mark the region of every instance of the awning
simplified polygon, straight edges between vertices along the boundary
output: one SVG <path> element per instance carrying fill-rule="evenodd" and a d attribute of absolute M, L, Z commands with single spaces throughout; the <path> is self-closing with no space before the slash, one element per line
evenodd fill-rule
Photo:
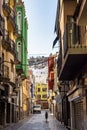
<path fill-rule="evenodd" d="M 4 91 L 6 89 L 1 85 L 0 84 L 0 89 Z"/>
<path fill-rule="evenodd" d="M 58 40 L 58 38 L 57 36 L 53 42 L 53 45 L 52 47 L 53 49 L 56 44 Z"/>

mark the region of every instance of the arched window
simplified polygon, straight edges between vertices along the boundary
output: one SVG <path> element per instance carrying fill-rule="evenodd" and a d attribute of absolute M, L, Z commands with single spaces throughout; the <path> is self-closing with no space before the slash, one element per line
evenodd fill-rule
<path fill-rule="evenodd" d="M 18 33 L 21 34 L 22 24 L 22 15 L 21 11 L 18 11 L 17 14 L 17 21 L 18 29 Z"/>
<path fill-rule="evenodd" d="M 21 54 L 22 48 L 20 40 L 17 44 L 18 57 L 18 59 L 21 63 Z"/>

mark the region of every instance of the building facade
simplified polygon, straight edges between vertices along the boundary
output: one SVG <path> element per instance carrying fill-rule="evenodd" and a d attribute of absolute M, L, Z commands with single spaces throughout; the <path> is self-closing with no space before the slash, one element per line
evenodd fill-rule
<path fill-rule="evenodd" d="M 24 85 L 26 89 L 27 87 L 26 79 L 27 77 L 27 65 L 26 67 L 27 61 L 27 29 L 28 27 L 27 20 L 25 17 L 25 12 L 24 5 L 22 1 L 21 2 L 13 0 L 1 0 L 0 3 L 0 126 L 4 127 L 7 125 L 9 125 L 18 121 L 23 118 L 23 114 L 24 110 L 22 109 L 26 107 L 24 106 L 23 108 L 24 99 L 23 93 L 23 91 L 26 96 L 26 106 L 28 107 L 28 91 L 27 93 L 25 89 L 24 91 Z M 21 7 L 20 8 L 19 3 L 21 3 Z M 18 26 L 18 22 L 20 24 L 21 22 L 21 27 L 19 24 Z M 27 111 L 29 109 L 27 108 L 26 108 Z M 28 115 L 26 114 L 24 114 L 24 115 Z M 22 18 L 21 16 L 22 14 Z"/>
<path fill-rule="evenodd" d="M 54 56 L 50 56 L 48 59 L 48 88 L 49 90 L 53 90 L 54 80 Z"/>
<path fill-rule="evenodd" d="M 35 89 L 36 93 L 36 104 L 41 104 L 41 108 L 44 109 L 48 109 L 48 85 L 43 83 L 36 83 Z"/>
<path fill-rule="evenodd" d="M 29 73 L 28 81 L 29 83 L 30 97 L 30 111 L 32 114 L 33 110 L 33 107 L 35 103 L 35 75 L 33 74 L 33 70 L 29 67 L 28 73 Z"/>
<path fill-rule="evenodd" d="M 35 77 L 35 81 L 34 85 L 33 83 L 31 87 L 33 88 L 34 86 L 35 94 L 35 98 L 34 103 L 37 104 L 41 104 L 41 106 L 43 109 L 46 108 L 44 109 L 48 108 L 48 85 L 47 81 L 48 75 L 48 64 L 47 59 L 49 58 L 42 56 L 41 56 L 34 58 L 35 57 L 31 57 L 29 60 L 29 65 L 30 65 L 32 70 Z"/>
<path fill-rule="evenodd" d="M 55 60 L 54 55 L 50 55 L 48 58 L 48 87 L 49 101 L 49 107 L 51 112 L 54 113 L 55 109 L 54 98 L 54 90 L 53 90 L 55 82 L 54 84 L 54 61 L 55 63 L 54 58 Z"/>
<path fill-rule="evenodd" d="M 28 69 L 28 65 L 27 58 L 28 60 L 27 53 L 28 53 L 27 50 L 27 34 L 28 26 L 25 10 L 24 2 L 21 0 L 17 0 L 16 3 L 16 21 L 18 29 L 18 36 L 16 40 L 16 47 L 18 54 L 18 61 L 19 61 L 17 65 L 16 66 L 16 72 L 18 79 L 17 78 L 18 82 L 19 89 L 18 92 L 18 102 L 17 100 L 18 104 L 17 110 L 18 114 L 20 120 L 21 119 L 28 115 L 29 113 L 28 109 L 29 107 L 29 85 L 27 83 Z"/>
<path fill-rule="evenodd" d="M 17 94 L 15 90 L 16 86 L 16 64 L 17 60 L 16 49 L 16 38 L 17 36 L 15 32 L 17 27 L 16 22 L 15 15 L 16 17 L 15 6 L 15 2 L 14 0 L 10 0 L 6 1 L 7 0 L 1 0 L 0 3 L 0 19 L 1 17 L 0 24 L 0 87 L 1 85 L 0 94 L 0 125 L 3 127 L 7 125 L 8 124 L 16 122 L 16 114 L 15 110 L 17 98 Z"/>
<path fill-rule="evenodd" d="M 77 130 L 75 129 L 82 130 L 86 130 L 87 128 L 86 122 L 87 122 L 87 77 L 87 32 L 87 18 L 86 14 L 87 8 L 87 1 L 85 0 L 84 1 L 82 0 L 77 1 L 75 0 L 67 1 L 69 0 L 59 0 L 58 2 L 56 19 L 55 28 L 56 33 L 59 41 L 60 47 L 58 59 L 58 76 L 60 83 L 59 88 L 61 93 L 62 99 L 62 121 L 64 121 L 64 124 L 70 126 L 71 130 Z"/>

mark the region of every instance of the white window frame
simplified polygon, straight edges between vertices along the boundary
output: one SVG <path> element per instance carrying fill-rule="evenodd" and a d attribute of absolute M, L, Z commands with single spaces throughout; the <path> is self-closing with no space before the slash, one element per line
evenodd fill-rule
<path fill-rule="evenodd" d="M 22 26 L 22 13 L 23 12 L 19 11 L 17 13 L 17 21 L 18 29 L 18 33 L 21 34 Z"/>

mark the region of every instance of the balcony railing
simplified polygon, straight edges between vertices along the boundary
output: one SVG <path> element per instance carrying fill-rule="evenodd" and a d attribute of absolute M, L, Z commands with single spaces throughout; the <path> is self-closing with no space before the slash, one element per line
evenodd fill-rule
<path fill-rule="evenodd" d="M 2 76 L 5 78 L 9 78 L 9 67 L 5 65 L 3 65 L 2 68 Z"/>
<path fill-rule="evenodd" d="M 8 49 L 10 47 L 9 34 L 7 30 L 4 30 L 4 34 L 2 40 L 2 46 L 6 49 Z"/>
<path fill-rule="evenodd" d="M 4 31 L 4 19 L 1 15 L 0 13 L 0 35 L 3 35 Z"/>
<path fill-rule="evenodd" d="M 14 32 L 14 36 L 15 35 L 19 36 L 17 24 L 15 24 Z"/>
<path fill-rule="evenodd" d="M 9 21 L 10 19 L 10 23 L 11 22 L 13 27 L 16 28 L 16 25 L 15 14 L 14 10 L 11 8 L 10 7 L 10 12 L 7 18 Z"/>
<path fill-rule="evenodd" d="M 16 49 L 15 44 L 15 42 L 14 41 L 10 39 L 10 48 L 13 53 Z"/>
<path fill-rule="evenodd" d="M 14 41 L 9 38 L 9 34 L 7 30 L 4 30 L 4 35 L 2 39 L 2 45 L 6 50 L 10 52 L 15 56 L 16 56 L 16 46 Z"/>
<path fill-rule="evenodd" d="M 80 48 L 87 47 L 87 37 L 86 39 L 87 35 L 87 31 L 84 32 L 84 36 L 83 33 L 82 31 L 81 33 L 82 28 L 76 25 L 76 24 L 72 22 L 73 23 L 68 23 L 66 24 L 63 38 L 64 44 L 64 57 L 65 57 L 68 50 L 68 49 L 73 48 L 73 49 L 76 48 Z M 81 30 L 79 29 L 81 28 Z"/>
<path fill-rule="evenodd" d="M 18 57 L 18 53 L 16 49 L 15 51 L 14 56 L 14 61 L 15 63 L 19 63 Z"/>
<path fill-rule="evenodd" d="M 10 9 L 9 0 L 3 0 L 3 8 L 5 9 L 6 13 L 10 13 Z"/>
<path fill-rule="evenodd" d="M 58 60 L 58 71 L 59 79 L 66 80 L 70 80 L 74 78 L 76 77 L 74 76 L 78 73 L 79 69 L 83 67 L 86 61 L 87 57 L 87 30 L 85 26 L 77 26 L 76 23 L 72 22 L 70 22 L 66 24 L 63 37 L 63 49 L 64 50 L 60 49 Z"/>
<path fill-rule="evenodd" d="M 9 38 L 9 40 L 10 44 L 8 49 L 7 50 L 13 54 L 15 57 L 16 53 L 16 46 L 14 41 Z"/>
<path fill-rule="evenodd" d="M 10 50 L 12 54 L 13 52 L 13 54 L 16 59 L 17 56 L 16 45 L 14 41 L 10 39 Z"/>
<path fill-rule="evenodd" d="M 14 9 L 10 7 L 10 5 L 9 0 L 3 0 L 3 7 L 5 11 L 4 11 L 6 15 L 8 20 L 10 20 L 11 23 L 14 28 L 16 28 L 16 24 L 15 15 Z"/>
<path fill-rule="evenodd" d="M 15 20 L 15 13 L 13 9 L 11 9 L 10 18 L 11 16 L 12 20 L 16 21 Z"/>

